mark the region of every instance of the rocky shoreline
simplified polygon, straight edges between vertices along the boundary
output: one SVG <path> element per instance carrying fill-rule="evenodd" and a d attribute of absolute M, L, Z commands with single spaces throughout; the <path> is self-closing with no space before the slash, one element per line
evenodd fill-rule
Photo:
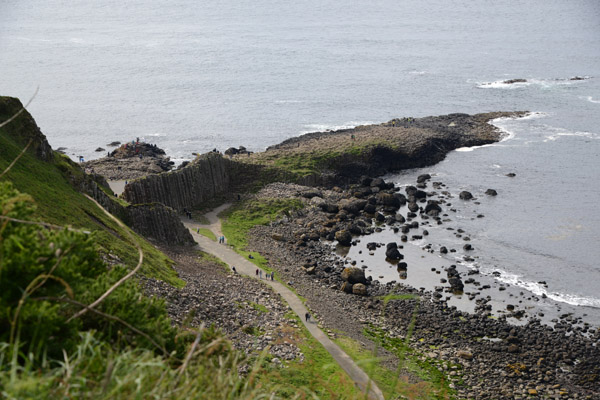
<path fill-rule="evenodd" d="M 426 215 L 430 221 L 442 221 L 444 203 L 429 199 L 427 192 L 412 186 L 405 195 L 381 179 L 365 178 L 362 183 L 347 190 L 329 190 L 282 184 L 271 185 L 257 195 L 267 197 L 295 197 L 304 199 L 307 207 L 292 217 L 283 219 L 270 225 L 253 228 L 250 248 L 265 255 L 274 269 L 307 300 L 308 305 L 320 317 L 327 328 L 339 330 L 359 341 L 365 342 L 364 328 L 382 331 L 390 338 L 405 338 L 415 306 L 418 314 L 411 345 L 420 357 L 433 360 L 446 360 L 457 368 L 446 371 L 460 397 L 483 399 L 494 398 L 525 398 L 532 395 L 547 398 L 595 398 L 600 392 L 600 331 L 566 318 L 560 319 L 551 328 L 532 315 L 524 326 L 509 324 L 508 319 L 523 312 L 518 309 L 497 318 L 491 314 L 490 300 L 484 295 L 474 295 L 475 313 L 462 312 L 451 306 L 443 292 L 461 291 L 472 284 L 472 278 L 448 265 L 441 273 L 446 283 L 437 290 L 428 291 L 409 287 L 399 282 L 379 283 L 376 277 L 365 276 L 363 269 L 336 255 L 330 242 L 356 246 L 360 237 L 387 227 L 398 232 L 398 241 L 387 245 L 388 258 L 396 259 L 399 276 L 415 267 L 400 260 L 404 241 L 423 234 L 426 229 L 413 223 L 417 213 Z M 382 298 L 391 294 L 416 295 L 418 299 L 390 300 L 386 305 Z M 382 245 L 373 243 L 372 248 Z"/>
<path fill-rule="evenodd" d="M 491 143 L 501 139 L 501 133 L 487 122 L 494 118 L 520 116 L 524 113 L 490 113 L 471 116 L 460 114 L 438 117 L 396 119 L 383 124 L 334 132 L 319 132 L 288 140 L 261 153 L 230 156 L 231 161 L 214 154 L 189 166 L 147 182 L 136 181 L 141 202 L 161 201 L 152 194 L 167 196 L 164 187 L 199 180 L 208 173 L 210 190 L 191 190 L 173 200 L 177 207 L 195 208 L 203 205 L 187 203 L 240 189 L 237 179 L 245 180 L 246 165 L 267 165 L 272 161 L 315 157 L 315 150 L 331 151 L 350 144 L 349 151 L 328 159 L 311 172 L 314 179 L 303 179 L 313 186 L 274 182 L 255 195 L 259 198 L 297 198 L 305 202 L 305 208 L 268 226 L 257 226 L 251 232 L 249 247 L 265 256 L 277 274 L 307 300 L 307 305 L 328 331 L 340 332 L 373 349 L 376 343 L 388 344 L 408 339 L 413 357 L 440 370 L 461 398 L 481 399 L 566 398 L 596 398 L 600 393 L 600 332 L 582 321 L 563 314 L 549 325 L 541 323 L 540 315 L 528 311 L 517 292 L 514 304 L 502 304 L 505 309 L 498 313 L 485 278 L 468 271 L 460 264 L 429 265 L 431 254 L 461 254 L 464 261 L 472 260 L 478 252 L 469 242 L 468 234 L 453 226 L 448 216 L 453 201 L 476 201 L 471 193 L 450 193 L 450 189 L 424 175 L 411 185 L 402 189 L 373 176 L 404 168 L 429 165 L 441 160 L 448 151 L 461 147 Z M 281 300 L 271 295 L 257 282 L 200 267 L 193 254 L 172 247 L 171 256 L 179 262 L 178 273 L 189 284 L 181 291 L 154 280 L 146 280 L 147 292 L 166 297 L 173 320 L 181 324 L 191 310 L 195 310 L 194 323 L 214 323 L 228 334 L 237 346 L 251 352 L 259 350 L 275 338 L 285 312 Z M 428 234 L 433 225 L 444 225 L 465 242 L 462 248 L 442 248 Z M 394 281 L 370 274 L 369 264 L 385 250 L 385 258 L 376 261 L 388 263 L 398 276 Z M 412 287 L 408 284 L 420 268 L 434 277 L 427 285 Z M 428 243 L 417 250 L 423 255 L 409 259 L 410 246 L 417 240 Z M 292 347 L 273 356 L 278 359 L 302 356 Z M 399 363 L 390 344 L 387 363 L 394 367 Z M 471 307 L 470 313 L 460 309 L 455 301 L 460 298 Z M 386 232 L 394 238 L 386 241 L 369 239 Z M 513 289 L 500 285 L 495 293 L 512 293 Z M 415 314 L 415 331 L 410 336 L 407 330 Z M 267 317 L 258 311 L 262 306 L 274 311 Z M 474 197 L 495 196 L 493 188 Z M 369 261 L 348 257 L 349 252 L 362 258 L 373 257 Z M 236 301 L 245 304 L 242 311 L 233 305 Z M 263 304 L 258 300 L 257 293 L 269 300 Z M 356 148 L 362 149 L 360 155 L 352 156 Z M 218 182 L 229 183 L 219 191 Z M 256 340 L 258 334 L 272 339 Z M 520 318 L 521 326 L 510 323 Z M 215 296 L 215 287 L 224 291 Z M 162 182 L 155 188 L 149 183 Z"/>

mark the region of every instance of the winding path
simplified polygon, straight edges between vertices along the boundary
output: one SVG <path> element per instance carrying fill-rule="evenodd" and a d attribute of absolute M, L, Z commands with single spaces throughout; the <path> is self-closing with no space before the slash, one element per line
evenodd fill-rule
<path fill-rule="evenodd" d="M 280 282 L 265 279 L 264 282 L 272 287 L 274 291 L 280 294 L 298 316 L 312 336 L 322 344 L 340 366 L 363 392 L 368 394 L 370 400 L 384 400 L 383 393 L 361 368 L 337 345 L 313 322 L 307 322 L 304 317 L 308 311 L 298 296 Z M 238 273 L 252 277 L 256 276 L 257 266 L 237 253 L 227 246 L 214 241 L 197 233 L 197 228 L 208 228 L 218 237 L 222 235 L 221 223 L 217 215 L 232 204 L 226 203 L 205 215 L 209 222 L 208 225 L 182 219 L 184 224 L 191 232 L 198 245 L 199 249 L 217 257 L 230 266 L 235 266 Z"/>

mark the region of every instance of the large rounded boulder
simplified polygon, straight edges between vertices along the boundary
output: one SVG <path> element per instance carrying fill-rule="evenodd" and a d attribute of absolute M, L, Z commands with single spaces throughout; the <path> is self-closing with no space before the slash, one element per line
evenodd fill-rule
<path fill-rule="evenodd" d="M 367 282 L 363 269 L 355 267 L 347 267 L 342 271 L 341 276 L 342 280 L 351 284 L 358 284 L 356 283 L 366 284 Z"/>
<path fill-rule="evenodd" d="M 352 235 L 350 231 L 348 230 L 342 229 L 344 230 L 340 230 L 335 233 L 335 240 L 337 240 L 341 246 L 350 246 L 351 244 L 352 239 Z"/>

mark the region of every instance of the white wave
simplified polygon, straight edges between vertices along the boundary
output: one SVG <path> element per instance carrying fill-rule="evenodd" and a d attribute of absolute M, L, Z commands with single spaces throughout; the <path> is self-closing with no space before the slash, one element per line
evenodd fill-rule
<path fill-rule="evenodd" d="M 592 96 L 587 96 L 586 99 L 588 101 L 595 104 L 600 104 L 600 100 L 594 100 Z"/>
<path fill-rule="evenodd" d="M 488 144 L 484 145 L 468 147 L 463 147 L 455 149 L 455 151 L 462 152 L 470 152 L 476 149 L 487 147 L 498 146 L 495 144 Z"/>
<path fill-rule="evenodd" d="M 479 88 L 488 89 L 514 89 L 529 86 L 533 83 L 528 80 L 525 82 L 507 83 L 507 80 L 499 80 L 501 81 L 487 82 L 480 83 L 476 86 Z"/>
<path fill-rule="evenodd" d="M 70 37 L 69 42 L 74 43 L 81 44 L 85 42 L 83 39 L 79 38 L 71 38 Z"/>
<path fill-rule="evenodd" d="M 315 132 L 325 132 L 341 130 L 346 129 L 351 129 L 361 125 L 370 125 L 375 124 L 371 121 L 350 121 L 346 123 L 341 125 L 317 124 L 312 124 L 304 125 L 304 129 L 299 133 L 303 134 Z"/>
<path fill-rule="evenodd" d="M 556 79 L 527 79 L 523 82 L 516 82 L 510 83 L 510 80 L 501 80 L 489 82 L 478 83 L 476 87 L 486 89 L 516 89 L 535 85 L 544 88 L 548 88 L 556 86 L 560 86 L 576 84 L 591 78 L 592 77 L 586 76 L 581 79 L 562 78 Z"/>
<path fill-rule="evenodd" d="M 502 282 L 528 290 L 538 296 L 542 296 L 544 295 L 555 301 L 577 306 L 585 306 L 597 308 L 600 308 L 600 298 L 583 296 L 565 293 L 553 292 L 548 291 L 544 285 L 534 282 L 521 279 L 521 276 L 503 271 L 498 271 L 502 273 L 497 279 Z"/>
<path fill-rule="evenodd" d="M 504 142 L 514 138 L 516 134 L 515 132 L 507 128 L 507 122 L 510 122 L 518 120 L 524 120 L 535 119 L 545 117 L 549 114 L 541 112 L 531 112 L 519 117 L 503 117 L 494 119 L 488 122 L 502 132 L 502 137 L 500 142 Z"/>
<path fill-rule="evenodd" d="M 427 71 L 423 70 L 413 70 L 408 72 L 409 74 L 418 75 L 422 75 L 427 74 Z"/>
<path fill-rule="evenodd" d="M 300 100 L 278 100 L 274 102 L 276 103 L 274 104 L 293 104 L 304 103 L 304 101 Z"/>
<path fill-rule="evenodd" d="M 600 134 L 592 132 L 582 131 L 571 131 L 564 129 L 552 127 L 548 126 L 547 130 L 551 131 L 550 134 L 545 136 L 547 138 L 542 142 L 555 141 L 563 137 L 580 137 L 595 140 L 600 140 Z"/>
<path fill-rule="evenodd" d="M 506 126 L 506 122 L 518 120 L 524 120 L 529 119 L 540 118 L 546 116 L 547 114 L 540 112 L 530 112 L 523 116 L 519 117 L 503 117 L 494 119 L 488 122 L 501 131 L 501 140 L 497 143 L 488 144 L 484 145 L 468 147 L 462 147 L 455 150 L 461 152 L 470 152 L 476 149 L 495 146 L 503 146 L 498 143 L 501 143 L 507 141 L 515 137 L 515 131 L 509 130 Z"/>
<path fill-rule="evenodd" d="M 162 133 L 151 133 L 153 134 L 149 134 L 146 136 L 155 137 L 165 137 L 166 135 Z"/>

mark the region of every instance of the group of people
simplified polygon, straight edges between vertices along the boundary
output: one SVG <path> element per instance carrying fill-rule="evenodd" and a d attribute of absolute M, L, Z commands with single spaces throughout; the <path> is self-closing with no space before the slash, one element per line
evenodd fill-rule
<path fill-rule="evenodd" d="M 188 208 L 184 208 L 183 211 L 190 220 L 192 220 L 192 213 L 188 210 L 186 209 Z"/>
<path fill-rule="evenodd" d="M 274 272 L 270 273 L 266 273 L 265 275 L 265 277 L 268 281 L 270 279 L 272 282 L 274 279 Z M 257 268 L 256 271 L 256 277 L 257 277 L 262 280 L 263 272 L 261 269 Z"/>
<path fill-rule="evenodd" d="M 225 244 L 225 236 L 219 236 L 218 239 L 218 243 L 221 244 Z"/>

